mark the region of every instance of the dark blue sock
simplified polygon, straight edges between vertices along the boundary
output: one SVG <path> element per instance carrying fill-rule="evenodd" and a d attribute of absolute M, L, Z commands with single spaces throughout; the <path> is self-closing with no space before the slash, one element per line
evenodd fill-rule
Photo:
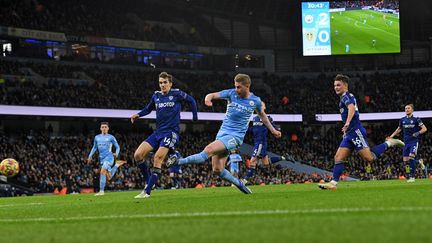
<path fill-rule="evenodd" d="M 143 176 L 144 181 L 147 182 L 150 175 L 149 166 L 148 168 L 147 162 L 142 162 L 142 163 L 137 166 L 140 168 L 140 169 Z"/>
<path fill-rule="evenodd" d="M 412 159 L 409 160 L 410 170 L 410 178 L 415 178 L 416 172 L 417 162 L 419 161 Z"/>
<path fill-rule="evenodd" d="M 179 188 L 178 181 L 176 177 L 174 177 L 176 176 L 172 177 L 173 183 L 173 187 L 178 188 Z"/>
<path fill-rule="evenodd" d="M 159 168 L 152 168 L 152 172 L 150 176 L 146 187 L 145 188 L 145 192 L 150 195 L 151 192 L 153 187 L 157 182 L 159 177 L 161 174 L 161 169 Z"/>
<path fill-rule="evenodd" d="M 344 169 L 344 162 L 342 161 L 338 161 L 334 163 L 336 164 L 335 165 L 333 171 L 333 180 L 337 182 L 338 182 L 342 173 Z"/>
<path fill-rule="evenodd" d="M 255 171 L 255 167 L 249 167 L 247 171 L 247 173 L 245 177 L 243 178 L 247 180 L 254 175 Z"/>
<path fill-rule="evenodd" d="M 375 154 L 376 159 L 377 158 L 388 149 L 388 145 L 386 143 L 382 143 L 382 144 L 377 145 L 370 150 Z"/>
<path fill-rule="evenodd" d="M 277 157 L 271 157 L 270 160 L 271 164 L 277 163 L 278 162 L 282 160 L 283 159 L 279 156 L 275 156 Z"/>

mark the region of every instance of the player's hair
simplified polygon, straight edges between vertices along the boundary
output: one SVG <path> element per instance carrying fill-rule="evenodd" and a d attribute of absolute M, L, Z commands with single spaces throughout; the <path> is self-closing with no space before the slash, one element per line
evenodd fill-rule
<path fill-rule="evenodd" d="M 159 78 L 167 79 L 171 84 L 173 81 L 173 77 L 172 75 L 167 73 L 168 72 L 162 72 L 159 74 Z"/>
<path fill-rule="evenodd" d="M 348 84 L 350 79 L 348 76 L 341 74 L 337 74 L 335 78 L 334 77 L 334 81 L 340 81 L 346 84 Z"/>
<path fill-rule="evenodd" d="M 109 126 L 109 122 L 103 121 L 105 122 L 101 122 L 100 125 L 105 125 Z"/>
<path fill-rule="evenodd" d="M 412 110 L 414 110 L 414 106 L 413 103 L 410 103 L 405 106 L 411 106 Z"/>
<path fill-rule="evenodd" d="M 238 82 L 246 86 L 250 86 L 251 84 L 251 80 L 249 76 L 250 75 L 244 74 L 239 73 L 239 74 L 236 75 L 234 79 L 235 82 Z"/>

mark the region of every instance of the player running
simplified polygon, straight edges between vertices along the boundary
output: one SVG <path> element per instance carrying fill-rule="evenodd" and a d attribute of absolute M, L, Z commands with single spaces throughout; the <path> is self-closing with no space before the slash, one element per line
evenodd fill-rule
<path fill-rule="evenodd" d="M 247 130 L 250 117 L 256 111 L 266 126 L 275 137 L 280 138 L 282 134 L 273 127 L 263 109 L 261 99 L 250 92 L 251 80 L 249 76 L 245 74 L 237 74 L 234 79 L 234 89 L 230 89 L 208 94 L 205 98 L 205 104 L 210 107 L 213 105 L 212 100 L 225 99 L 228 101 L 227 110 L 221 127 L 216 137 L 216 140 L 207 145 L 202 152 L 181 159 L 177 156 L 170 157 L 167 162 L 167 166 L 205 163 L 210 157 L 212 162 L 212 169 L 214 173 L 219 175 L 224 180 L 233 184 L 246 195 L 253 192 L 245 186 L 243 182 L 229 173 L 229 171 L 225 169 L 225 165 L 229 151 L 233 149 L 237 149 L 243 142 L 244 137 Z"/>
<path fill-rule="evenodd" d="M 115 137 L 108 133 L 109 129 L 109 122 L 101 122 L 100 126 L 101 134 L 95 135 L 93 146 L 87 160 L 89 164 L 92 160 L 92 158 L 97 150 L 99 154 L 99 159 L 101 164 L 100 177 L 100 188 L 99 192 L 94 195 L 97 196 L 103 196 L 106 183 L 108 176 L 108 181 L 112 179 L 116 172 L 119 167 L 126 163 L 125 161 L 117 160 L 115 164 L 114 163 L 115 158 L 117 158 L 120 152 L 120 147 Z M 115 153 L 112 153 L 112 146 L 114 145 L 116 149 Z"/>
<path fill-rule="evenodd" d="M 247 184 L 248 180 L 254 175 L 256 168 L 257 163 L 260 159 L 264 167 L 269 167 L 270 163 L 273 164 L 286 159 L 283 157 L 273 157 L 269 160 L 267 152 L 267 148 L 268 128 L 264 124 L 259 116 L 254 116 L 252 123 L 252 127 L 248 130 L 252 133 L 254 142 L 254 148 L 251 160 L 250 165 L 244 178 L 242 179 L 243 183 Z M 271 116 L 267 116 L 271 124 L 275 129 L 280 131 L 280 128 L 277 128 L 276 123 L 275 125 Z M 264 102 L 262 102 L 263 107 L 263 111 L 265 111 L 266 107 Z"/>
<path fill-rule="evenodd" d="M 131 118 L 131 122 L 133 123 L 140 117 L 148 115 L 155 107 L 156 111 L 156 130 L 143 142 L 139 146 L 135 152 L 134 157 L 135 161 L 141 161 L 145 160 L 150 152 L 155 150 L 153 166 L 145 188 L 142 192 L 134 198 L 146 198 L 150 197 L 151 190 L 156 183 L 161 174 L 161 169 L 162 163 L 170 150 L 174 150 L 178 143 L 179 138 L 181 102 L 186 101 L 191 104 L 194 121 L 198 120 L 196 100 L 193 97 L 178 89 L 172 89 L 173 81 L 173 76 L 165 72 L 159 73 L 159 83 L 160 91 L 156 91 L 153 95 L 150 101 L 139 113 L 135 114 Z"/>
<path fill-rule="evenodd" d="M 340 100 L 339 107 L 344 125 L 342 129 L 343 135 L 343 139 L 338 149 L 334 158 L 335 160 L 335 164 L 333 172 L 333 179 L 328 183 L 321 183 L 317 185 L 322 189 L 336 189 L 340 176 L 344 169 L 344 163 L 353 150 L 356 150 L 362 159 L 366 160 L 367 162 L 371 162 L 375 160 L 390 147 L 395 146 L 403 147 L 404 143 L 400 140 L 392 138 L 388 138 L 385 142 L 370 149 L 367 142 L 366 131 L 362 125 L 359 118 L 359 113 L 356 100 L 353 94 L 349 93 L 348 87 L 349 77 L 341 74 L 339 74 L 335 77 L 334 84 L 335 93 L 340 96 Z"/>
<path fill-rule="evenodd" d="M 419 117 L 414 117 L 413 113 L 414 109 L 414 104 L 409 104 L 405 106 L 405 112 L 406 116 L 400 119 L 398 128 L 388 137 L 392 138 L 398 134 L 403 130 L 403 140 L 405 144 L 402 154 L 404 163 L 409 162 L 410 170 L 410 178 L 406 181 L 410 183 L 415 182 L 415 178 L 417 163 L 419 163 L 423 171 L 425 167 L 422 159 L 416 160 L 419 144 L 420 136 L 428 131 L 427 129 Z"/>

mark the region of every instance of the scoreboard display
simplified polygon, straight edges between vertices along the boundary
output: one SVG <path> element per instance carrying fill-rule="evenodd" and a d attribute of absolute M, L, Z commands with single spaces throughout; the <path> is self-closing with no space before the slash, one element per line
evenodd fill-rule
<path fill-rule="evenodd" d="M 302 29 L 303 51 L 303 56 L 340 55 L 361 54 L 400 53 L 399 6 L 399 0 L 390 0 L 383 4 L 384 1 L 377 0 L 376 2 L 372 1 L 350 1 L 316 2 L 302 2 Z"/>
<path fill-rule="evenodd" d="M 324 55 L 331 55 L 330 32 L 329 7 L 329 2 L 302 2 L 302 14 L 303 18 L 302 22 L 303 30 L 303 52 L 305 56 Z"/>

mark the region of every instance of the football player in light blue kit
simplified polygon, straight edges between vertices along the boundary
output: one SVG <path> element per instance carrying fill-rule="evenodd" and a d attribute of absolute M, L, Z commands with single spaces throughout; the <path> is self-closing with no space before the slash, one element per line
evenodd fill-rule
<path fill-rule="evenodd" d="M 400 140 L 392 138 L 388 138 L 385 142 L 370 149 L 367 142 L 366 131 L 362 125 L 359 118 L 359 113 L 356 100 L 353 94 L 349 93 L 348 89 L 349 77 L 341 74 L 339 74 L 335 77 L 334 84 L 334 89 L 336 93 L 340 98 L 339 106 L 344 127 L 342 127 L 343 139 L 338 149 L 334 158 L 335 162 L 333 173 L 333 179 L 328 183 L 322 183 L 318 184 L 319 188 L 324 189 L 336 189 L 340 177 L 344 169 L 344 163 L 353 150 L 356 150 L 362 159 L 366 160 L 367 162 L 371 162 L 375 160 L 390 147 L 395 146 L 403 147 L 404 143 Z"/>
<path fill-rule="evenodd" d="M 156 151 L 154 155 L 154 161 L 150 173 L 144 176 L 147 180 L 146 186 L 142 192 L 134 198 L 140 199 L 149 198 L 154 185 L 156 185 L 158 179 L 161 175 L 161 170 L 162 164 L 170 151 L 174 151 L 179 141 L 180 119 L 181 105 L 184 100 L 191 104 L 194 122 L 198 119 L 196 102 L 193 97 L 178 89 L 172 89 L 173 81 L 173 76 L 163 71 L 159 76 L 159 82 L 160 91 L 156 91 L 151 98 L 150 102 L 137 114 L 132 115 L 131 122 L 133 123 L 140 117 L 148 115 L 154 108 L 156 111 L 156 130 L 143 142 L 139 146 L 136 150 L 134 156 L 135 161 L 142 161 L 146 159 L 151 151 Z M 140 169 L 145 173 L 149 173 L 145 163 L 141 163 Z"/>
<path fill-rule="evenodd" d="M 103 196 L 106 183 L 108 176 L 108 180 L 112 179 L 116 172 L 118 168 L 126 162 L 118 160 L 114 165 L 114 161 L 118 156 L 120 152 L 120 147 L 115 137 L 108 133 L 109 129 L 109 125 L 108 122 L 101 122 L 100 128 L 101 134 L 96 135 L 94 139 L 94 143 L 91 151 L 87 160 L 89 164 L 92 160 L 92 158 L 96 151 L 98 151 L 101 165 L 100 178 L 100 191 L 94 196 Z M 112 153 L 112 146 L 114 145 L 116 149 L 115 153 Z"/>
<path fill-rule="evenodd" d="M 223 179 L 233 184 L 245 194 L 249 194 L 253 192 L 248 188 L 237 178 L 231 175 L 229 171 L 225 169 L 225 165 L 229 151 L 233 149 L 237 149 L 243 142 L 244 137 L 248 128 L 249 121 L 255 110 L 269 130 L 275 137 L 280 138 L 282 134 L 274 128 L 262 108 L 261 99 L 250 92 L 251 81 L 249 76 L 245 74 L 237 74 L 234 79 L 234 89 L 230 89 L 208 94 L 205 98 L 205 104 L 210 107 L 212 106 L 212 100 L 221 99 L 225 99 L 228 101 L 226 113 L 221 127 L 216 137 L 216 140 L 206 146 L 202 152 L 180 159 L 175 155 L 170 157 L 167 162 L 167 166 L 205 163 L 210 157 L 212 162 L 212 168 L 213 172 L 219 175 Z"/>
<path fill-rule="evenodd" d="M 403 162 L 405 163 L 409 162 L 410 168 L 410 177 L 407 181 L 408 183 L 415 182 L 415 177 L 417 164 L 418 162 L 423 170 L 425 167 L 422 159 L 416 160 L 416 158 L 419 146 L 420 135 L 421 135 L 427 132 L 427 128 L 423 123 L 420 118 L 413 116 L 414 106 L 413 104 L 409 104 L 405 106 L 405 110 L 406 116 L 400 119 L 399 126 L 388 138 L 392 138 L 398 134 L 403 130 L 403 139 L 405 144 L 402 155 L 403 157 Z"/>

